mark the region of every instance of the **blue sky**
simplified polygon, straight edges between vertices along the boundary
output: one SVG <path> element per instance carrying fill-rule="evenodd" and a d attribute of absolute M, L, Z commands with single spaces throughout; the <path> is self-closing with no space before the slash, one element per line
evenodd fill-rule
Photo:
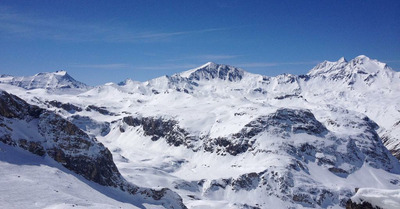
<path fill-rule="evenodd" d="M 240 67 L 250 72 L 272 76 L 284 73 L 305 74 L 318 63 L 324 60 L 336 60 L 343 56 L 348 60 L 362 54 L 387 63 L 395 70 L 400 71 L 400 1 L 370 0 L 335 1 L 331 0 L 307 1 L 284 1 L 233 0 L 229 1 L 207 0 L 196 1 L 192 0 L 176 1 L 159 0 L 137 1 L 110 1 L 40 0 L 30 1 L 0 0 L 0 74 L 23 75 L 31 75 L 41 72 L 65 70 L 76 79 L 91 85 L 98 85 L 108 82 L 120 82 L 127 78 L 142 81 L 164 75 L 170 75 L 199 66 L 209 61 Z"/>

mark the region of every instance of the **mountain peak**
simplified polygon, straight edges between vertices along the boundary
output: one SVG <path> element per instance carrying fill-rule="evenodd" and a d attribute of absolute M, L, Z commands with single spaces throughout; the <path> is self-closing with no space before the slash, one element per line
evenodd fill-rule
<path fill-rule="evenodd" d="M 27 89 L 54 89 L 52 90 L 59 89 L 87 89 L 88 87 L 87 85 L 81 82 L 77 81 L 73 78 L 64 70 L 53 72 L 44 72 L 36 74 L 33 76 L 25 76 L 19 77 L 7 76 L 3 76 L 3 79 L 0 80 L 0 83 L 3 83 L 13 85 Z"/>
<path fill-rule="evenodd" d="M 59 71 L 54 72 L 54 74 L 62 76 L 68 75 L 67 71 L 63 70 L 59 70 Z"/>
<path fill-rule="evenodd" d="M 187 79 L 194 80 L 208 80 L 219 79 L 233 81 L 237 81 L 241 80 L 244 75 L 245 71 L 239 68 L 238 68 L 231 66 L 222 64 L 218 64 L 211 62 L 207 62 L 207 63 L 197 68 L 192 69 L 179 74 L 182 77 L 189 78 Z"/>
<path fill-rule="evenodd" d="M 339 63 L 346 62 L 348 61 L 344 58 L 346 57 L 341 57 L 337 62 Z"/>
<path fill-rule="evenodd" d="M 353 59 L 362 60 L 370 60 L 370 58 L 365 55 L 360 55 L 355 58 Z"/>
<path fill-rule="evenodd" d="M 379 62 L 378 60 L 372 59 L 364 55 L 360 55 L 352 59 L 348 63 L 344 57 L 340 58 L 339 60 L 335 62 L 325 61 L 319 64 L 311 70 L 309 71 L 308 75 L 313 76 L 318 76 L 320 75 L 328 77 L 336 77 L 334 78 L 342 77 L 346 77 L 346 75 L 357 74 L 375 74 L 379 72 L 386 71 L 393 71 L 388 67 L 387 67 L 385 63 Z"/>

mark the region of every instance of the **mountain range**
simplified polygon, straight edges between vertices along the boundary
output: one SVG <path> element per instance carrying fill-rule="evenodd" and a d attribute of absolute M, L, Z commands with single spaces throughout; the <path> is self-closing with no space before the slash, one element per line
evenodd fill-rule
<path fill-rule="evenodd" d="M 381 62 L 362 55 L 348 61 L 344 57 L 335 62 L 323 61 L 304 75 L 284 74 L 272 77 L 250 73 L 242 69 L 227 65 L 211 63 L 180 73 L 141 82 L 128 79 L 117 84 L 111 83 L 98 86 L 89 86 L 74 79 L 67 72 L 41 73 L 28 77 L 0 76 L 0 161 L 2 185 L 0 201 L 0 208 L 76 208 L 253 208 L 343 208 L 369 201 L 372 207 L 400 207 L 398 194 L 400 187 L 400 74 Z M 33 196 L 26 199 L 32 191 L 46 197 Z M 378 201 L 369 195 L 392 201 Z"/>

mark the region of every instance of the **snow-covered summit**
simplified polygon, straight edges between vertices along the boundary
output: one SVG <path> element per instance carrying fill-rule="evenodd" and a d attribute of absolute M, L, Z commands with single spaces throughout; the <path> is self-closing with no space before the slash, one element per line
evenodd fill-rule
<path fill-rule="evenodd" d="M 333 62 L 329 61 L 325 61 L 319 64 L 311 70 L 309 72 L 307 75 L 315 77 L 316 76 L 324 76 L 328 78 L 332 78 L 334 80 L 342 79 L 350 76 L 356 74 L 374 75 L 381 72 L 387 74 L 391 74 L 395 72 L 384 63 L 377 61 L 379 60 L 371 59 L 365 55 L 361 55 L 349 61 L 348 61 L 343 57 L 338 60 L 339 61 Z"/>
<path fill-rule="evenodd" d="M 181 77 L 187 78 L 191 80 L 210 80 L 218 78 L 219 79 L 233 81 L 238 81 L 242 79 L 245 73 L 245 71 L 239 68 L 227 65 L 212 63 L 214 62 L 209 62 L 197 68 L 189 70 L 179 74 Z"/>
<path fill-rule="evenodd" d="M 25 76 L 17 77 L 5 75 L 0 76 L 0 83 L 9 84 L 23 88 L 28 90 L 35 89 L 45 89 L 49 90 L 66 89 L 77 89 L 86 90 L 90 87 L 81 82 L 77 81 L 73 78 L 65 71 L 61 70 L 62 71 L 50 72 L 45 72 L 36 74 L 33 76 Z"/>

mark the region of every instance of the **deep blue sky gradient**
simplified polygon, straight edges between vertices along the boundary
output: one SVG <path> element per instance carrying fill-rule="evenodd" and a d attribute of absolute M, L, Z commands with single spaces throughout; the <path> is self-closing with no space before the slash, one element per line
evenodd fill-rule
<path fill-rule="evenodd" d="M 370 0 L 266 1 L 251 0 L 213 1 L 206 0 L 198 1 L 191 0 L 177 1 L 156 0 L 140 1 L 111 1 L 41 0 L 29 1 L 1 0 L 0 5 L 0 74 L 23 75 L 32 75 L 39 72 L 49 72 L 59 70 L 67 70 L 69 74 L 81 81 L 91 85 L 97 85 L 109 82 L 119 82 L 127 78 L 142 81 L 164 75 L 170 75 L 196 67 L 210 61 L 240 67 L 250 72 L 273 76 L 281 73 L 304 74 L 318 63 L 324 60 L 335 61 L 344 55 L 348 60 L 362 54 L 387 63 L 395 70 L 400 70 L 400 1 Z"/>

